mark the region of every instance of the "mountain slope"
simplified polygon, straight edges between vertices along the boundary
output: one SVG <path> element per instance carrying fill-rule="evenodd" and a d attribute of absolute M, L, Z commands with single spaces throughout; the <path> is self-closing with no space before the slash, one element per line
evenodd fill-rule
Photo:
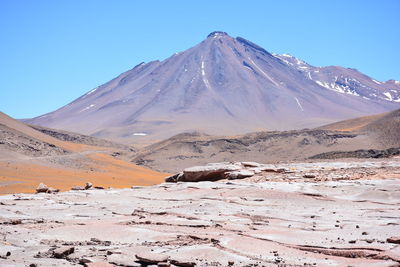
<path fill-rule="evenodd" d="M 386 113 L 363 117 L 358 118 L 339 122 L 327 125 L 319 128 L 325 130 L 348 131 L 355 131 L 368 134 L 375 137 L 378 142 L 387 147 L 393 147 L 400 146 L 400 109 L 394 111 Z"/>
<path fill-rule="evenodd" d="M 65 141 L 78 144 L 83 144 L 93 146 L 104 147 L 117 148 L 125 150 L 134 151 L 133 147 L 110 141 L 94 137 L 66 131 L 54 129 L 49 128 L 35 125 L 28 125 L 33 129 L 62 141 Z"/>
<path fill-rule="evenodd" d="M 71 152 L 79 152 L 91 147 L 84 144 L 75 144 L 67 142 L 54 138 L 53 137 L 40 132 L 27 125 L 16 120 L 1 112 L 0 113 L 0 129 L 2 146 L 0 151 L 7 157 L 7 153 L 6 150 L 15 150 L 23 154 L 28 154 L 32 153 L 38 155 L 44 155 L 48 152 L 52 154 L 52 150 L 64 151 L 60 154 Z"/>
<path fill-rule="evenodd" d="M 384 115 L 383 117 L 379 118 L 364 126 L 361 130 L 370 134 L 371 135 L 375 136 L 376 140 L 377 140 L 383 145 L 387 147 L 400 147 L 400 109 L 394 111 Z"/>
<path fill-rule="evenodd" d="M 131 149 L 125 146 L 111 143 L 91 137 L 48 129 L 44 132 L 66 139 L 72 139 L 75 143 L 59 139 L 34 129 L 30 126 L 15 120 L 0 111 L 0 194 L 7 194 L 23 192 L 33 192 L 39 183 L 43 182 L 48 185 L 63 190 L 69 189 L 75 185 L 83 185 L 88 180 L 97 186 L 128 187 L 134 185 L 151 185 L 161 182 L 166 174 L 156 172 L 116 158 L 115 156 L 124 153 L 131 153 Z"/>
<path fill-rule="evenodd" d="M 352 117 L 379 113 L 395 109 L 400 106 L 400 84 L 396 81 L 380 83 L 354 70 L 337 67 L 315 68 L 291 56 L 271 54 L 262 48 L 240 37 L 234 38 L 222 32 L 213 32 L 203 42 L 181 53 L 177 53 L 166 60 L 140 64 L 105 84 L 96 88 L 69 104 L 55 111 L 27 121 L 28 123 L 77 132 L 129 143 L 135 143 L 165 139 L 179 133 L 198 130 L 209 134 L 230 135 L 262 130 L 279 130 L 298 129 L 317 126 Z"/>
<path fill-rule="evenodd" d="M 342 131 L 346 132 L 355 131 L 359 131 L 372 122 L 381 118 L 390 113 L 391 112 L 386 112 L 388 113 L 385 113 L 374 115 L 359 117 L 352 119 L 337 122 L 319 127 L 319 129 L 335 131 Z"/>

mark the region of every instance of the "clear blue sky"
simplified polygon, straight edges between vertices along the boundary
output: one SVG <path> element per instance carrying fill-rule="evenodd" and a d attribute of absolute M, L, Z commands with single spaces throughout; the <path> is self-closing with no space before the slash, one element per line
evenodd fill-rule
<path fill-rule="evenodd" d="M 355 68 L 378 80 L 400 79 L 400 0 L 339 0 L 245 1 L 223 0 L 182 1 L 86 0 L 26 0 L 0 0 L 0 110 L 16 118 L 23 118 L 37 116 L 59 108 L 95 87 L 104 83 L 141 62 L 167 58 L 175 52 L 182 51 L 200 42 L 213 30 L 227 31 L 232 37 L 241 36 L 254 42 L 271 52 L 292 54 L 315 66 L 338 65 Z"/>

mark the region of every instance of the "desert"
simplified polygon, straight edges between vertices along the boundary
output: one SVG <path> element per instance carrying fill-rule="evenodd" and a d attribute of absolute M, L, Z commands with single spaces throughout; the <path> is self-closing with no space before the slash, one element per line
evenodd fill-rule
<path fill-rule="evenodd" d="M 397 266 L 400 261 L 399 245 L 400 232 L 399 209 L 400 185 L 399 181 L 400 157 L 389 160 L 349 161 L 266 165 L 251 163 L 235 163 L 242 168 L 257 168 L 266 170 L 248 178 L 212 181 L 165 183 L 146 187 L 136 186 L 125 189 L 92 189 L 57 193 L 19 194 L 0 196 L 0 202 L 2 206 L 1 231 L 3 245 L 1 249 L 3 266 L 165 266 L 389 266 Z"/>
<path fill-rule="evenodd" d="M 400 102 L 399 3 L 393 0 L 371 1 L 289 1 L 209 1 L 99 1 L 1 0 L 0 5 L 0 23 L 2 31 L 0 48 L 0 267 L 44 267 L 73 266 L 96 267 L 274 267 L 363 267 L 400 267 Z"/>
<path fill-rule="evenodd" d="M 26 125 L 3 114 L 2 134 L 18 134 L 20 138 L 2 144 L 2 152 L 7 149 L 13 153 L 13 160 L 4 156 L 1 161 L 2 184 L 0 231 L 2 237 L 1 266 L 282 266 L 396 266 L 400 261 L 399 241 L 400 153 L 391 143 L 381 142 L 381 128 L 376 129 L 370 125 L 383 124 L 398 127 L 398 111 L 386 114 L 361 119 L 363 130 L 351 121 L 355 129 L 334 131 L 335 125 L 324 126 L 328 132 L 320 129 L 286 133 L 268 132 L 239 137 L 226 137 L 222 140 L 240 140 L 228 149 L 220 144 L 221 137 L 197 134 L 184 134 L 165 141 L 141 148 L 137 148 L 63 131 Z M 314 155 L 296 152 L 284 160 L 275 153 L 275 161 L 265 156 L 268 149 L 257 149 L 267 145 L 270 139 L 277 140 L 284 152 L 303 143 L 304 151 L 313 151 Z M 158 172 L 133 164 L 144 155 L 153 156 L 155 160 L 137 162 L 143 164 L 150 162 L 162 169 L 169 165 L 168 171 Z M 209 147 L 222 160 L 226 152 L 231 155 L 230 161 L 210 163 L 210 153 L 203 147 Z M 174 147 L 181 142 L 195 145 L 197 149 L 182 150 Z M 385 134 L 386 138 L 396 144 L 399 131 L 393 131 L 393 135 Z M 358 138 L 369 140 L 370 149 L 356 150 L 364 145 Z M 347 144 L 347 151 L 321 152 L 346 147 L 340 144 L 344 138 Z M 265 163 L 234 160 L 239 159 L 264 159 Z M 37 151 L 31 147 L 45 146 L 41 144 L 57 144 Z M 304 134 L 311 141 L 304 145 Z M 349 122 L 339 122 L 340 127 Z M 192 157 L 188 152 L 199 155 Z"/>

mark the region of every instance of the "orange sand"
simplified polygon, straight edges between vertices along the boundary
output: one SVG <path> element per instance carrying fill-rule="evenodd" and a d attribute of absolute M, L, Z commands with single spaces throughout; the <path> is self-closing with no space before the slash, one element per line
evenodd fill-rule
<path fill-rule="evenodd" d="M 83 186 L 85 182 L 91 182 L 95 186 L 122 188 L 130 187 L 134 185 L 153 185 L 163 182 L 163 178 L 169 175 L 165 173 L 161 173 L 116 159 L 108 155 L 98 153 L 88 155 L 89 158 L 93 160 L 93 166 L 90 166 L 88 170 L 76 169 L 70 169 L 46 166 L 36 164 L 14 163 L 0 162 L 0 194 L 25 193 L 30 193 L 34 192 L 39 183 L 42 182 L 51 187 L 57 188 L 63 191 L 68 190 L 75 185 Z"/>

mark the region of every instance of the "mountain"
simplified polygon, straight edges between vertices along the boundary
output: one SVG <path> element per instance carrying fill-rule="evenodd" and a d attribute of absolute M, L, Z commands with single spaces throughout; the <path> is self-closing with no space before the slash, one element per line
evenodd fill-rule
<path fill-rule="evenodd" d="M 236 136 L 212 136 L 199 133 L 190 133 L 180 134 L 166 140 L 152 144 L 138 151 L 132 159 L 135 164 L 143 165 L 159 171 L 176 172 L 188 167 L 198 165 L 204 165 L 210 162 L 253 161 L 263 163 L 273 163 L 297 161 L 312 159 L 319 159 L 349 158 L 353 157 L 362 158 L 387 157 L 400 154 L 400 109 L 391 112 L 339 122 L 314 129 L 310 129 L 275 132 L 259 132 Z"/>
<path fill-rule="evenodd" d="M 327 67 L 314 67 L 292 56 L 272 54 L 259 46 L 241 37 L 234 38 L 223 32 L 213 32 L 201 43 L 183 52 L 177 53 L 163 61 L 155 61 L 140 64 L 103 85 L 94 89 L 67 105 L 47 114 L 25 121 L 32 124 L 67 130 L 128 143 L 148 142 L 167 138 L 179 133 L 191 131 L 199 131 L 214 135 L 231 135 L 264 130 L 284 130 L 314 127 L 345 119 L 390 111 L 400 107 L 400 82 L 392 80 L 385 82 L 379 82 L 353 69 L 333 66 Z"/>
<path fill-rule="evenodd" d="M 156 172 L 120 159 L 120 155 L 132 153 L 132 149 L 126 146 L 88 136 L 46 128 L 32 127 L 15 120 L 0 111 L 0 194 L 7 194 L 25 192 L 34 192 L 39 183 L 43 182 L 48 185 L 65 191 L 76 185 L 82 185 L 89 180 L 96 186 L 128 187 L 134 185 L 152 185 L 162 181 L 166 174 Z"/>

